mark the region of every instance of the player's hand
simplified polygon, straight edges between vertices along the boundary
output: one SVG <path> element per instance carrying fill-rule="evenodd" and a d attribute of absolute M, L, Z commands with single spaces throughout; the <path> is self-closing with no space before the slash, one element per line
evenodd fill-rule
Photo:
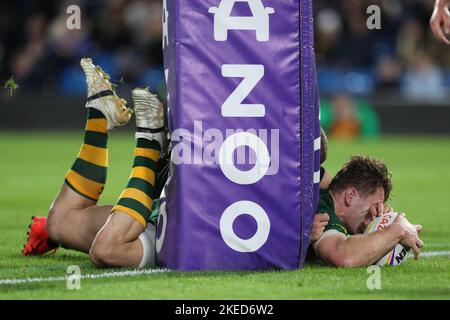
<path fill-rule="evenodd" d="M 383 215 L 392 211 L 392 208 L 391 208 L 383 203 L 379 202 L 375 207 L 375 205 L 370 207 L 370 210 L 369 210 L 371 218 L 371 221 L 378 217 Z"/>
<path fill-rule="evenodd" d="M 400 214 L 403 218 L 405 222 L 406 223 L 407 223 L 411 226 L 413 226 L 416 230 L 418 234 L 420 234 L 423 228 L 422 225 L 417 225 L 413 224 L 407 220 L 406 215 L 405 213 L 400 213 Z"/>
<path fill-rule="evenodd" d="M 415 226 L 410 223 L 406 219 L 404 214 L 399 214 L 396 220 L 395 219 L 395 224 L 398 224 L 401 228 L 403 232 L 402 238 L 400 242 L 404 247 L 413 249 L 415 260 L 419 259 L 420 250 L 424 245 L 423 241 L 419 237 L 419 233 L 422 229 L 420 225 Z"/>
<path fill-rule="evenodd" d="M 374 206 L 371 206 L 369 210 L 371 221 L 375 219 L 376 218 L 381 215 L 379 211 L 378 207 Z"/>
<path fill-rule="evenodd" d="M 330 219 L 328 214 L 326 213 L 319 213 L 321 214 L 316 214 L 314 217 L 313 223 L 310 240 L 310 244 L 318 240 L 322 235 L 326 226 L 328 223 L 329 219 Z"/>
<path fill-rule="evenodd" d="M 416 229 L 418 233 L 419 234 L 420 234 L 423 228 L 422 225 L 413 225 Z"/>
<path fill-rule="evenodd" d="M 392 212 L 393 210 L 389 205 L 385 204 L 384 203 L 382 208 L 383 210 L 383 214 L 386 214 Z"/>
<path fill-rule="evenodd" d="M 430 25 L 434 35 L 439 40 L 450 46 L 450 41 L 446 35 L 450 35 L 450 12 L 448 7 L 449 1 L 447 0 L 436 0 L 434 11 L 430 20 Z"/>

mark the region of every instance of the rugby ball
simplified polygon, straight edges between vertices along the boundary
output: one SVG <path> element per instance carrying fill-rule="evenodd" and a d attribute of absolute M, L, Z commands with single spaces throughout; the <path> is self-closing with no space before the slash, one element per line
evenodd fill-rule
<path fill-rule="evenodd" d="M 407 260 L 408 255 L 409 251 L 399 243 L 390 251 L 375 264 L 381 266 L 396 266 L 402 263 Z M 376 231 L 381 230 L 385 228 L 394 222 L 398 215 L 398 212 L 389 212 L 373 220 L 367 227 L 364 234 L 369 234 Z"/>

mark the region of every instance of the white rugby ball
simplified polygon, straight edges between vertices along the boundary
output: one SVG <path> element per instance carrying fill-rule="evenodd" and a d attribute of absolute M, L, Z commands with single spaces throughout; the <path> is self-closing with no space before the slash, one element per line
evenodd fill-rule
<path fill-rule="evenodd" d="M 408 256 L 409 250 L 408 250 L 400 244 L 397 244 L 396 246 L 377 262 L 376 265 L 381 266 L 397 266 L 406 261 Z M 398 216 L 398 212 L 389 212 L 373 220 L 367 227 L 364 234 L 368 234 L 376 231 L 381 230 L 393 223 Z"/>

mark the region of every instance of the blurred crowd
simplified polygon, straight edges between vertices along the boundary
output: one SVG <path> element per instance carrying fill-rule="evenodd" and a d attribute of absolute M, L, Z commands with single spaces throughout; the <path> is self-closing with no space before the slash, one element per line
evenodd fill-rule
<path fill-rule="evenodd" d="M 0 5 L 0 79 L 7 79 L 11 74 L 22 89 L 26 88 L 27 92 L 36 91 L 45 95 L 59 94 L 76 95 L 85 91 L 83 76 L 79 67 L 79 62 L 82 57 L 91 57 L 109 73 L 113 81 L 124 86 L 150 86 L 158 91 L 164 90 L 164 82 L 163 61 L 161 49 L 161 15 L 162 5 L 161 0 L 89 0 L 79 1 L 75 0 L 63 1 L 48 0 L 44 1 L 36 0 L 1 0 Z M 81 6 L 81 30 L 69 30 L 66 26 L 68 6 L 75 4 Z"/>
<path fill-rule="evenodd" d="M 324 118 L 323 122 L 327 129 L 351 134 L 365 132 L 378 133 L 376 117 L 367 104 L 367 97 L 374 97 L 381 91 L 391 90 L 407 100 L 433 102 L 446 101 L 450 86 L 450 59 L 449 48 L 434 39 L 429 28 L 429 19 L 433 9 L 433 0 L 314 0 L 317 62 L 319 83 L 322 99 L 322 109 Z M 22 88 L 45 95 L 59 94 L 76 95 L 85 92 L 83 76 L 79 67 L 80 57 L 90 56 L 109 73 L 114 81 L 121 82 L 121 86 L 149 86 L 160 92 L 164 92 L 164 77 L 161 47 L 161 0 L 74 0 L 66 1 L 46 0 L 1 0 L 0 5 L 0 81 L 12 75 Z M 82 30 L 70 30 L 66 28 L 67 6 L 78 4 L 82 10 Z M 369 15 L 366 11 L 369 5 L 378 5 L 381 9 L 381 30 L 369 30 L 366 25 Z M 336 124 L 341 117 L 344 121 L 342 126 Z"/>
<path fill-rule="evenodd" d="M 336 91 L 346 90 L 356 94 L 371 94 L 380 89 L 389 88 L 400 88 L 406 97 L 413 99 L 438 100 L 445 98 L 446 92 L 450 85 L 450 61 L 449 48 L 434 39 L 429 26 L 429 22 L 435 1 L 426 0 L 315 0 L 316 28 L 316 49 L 322 93 L 332 93 Z M 368 15 L 365 11 L 369 5 L 378 5 L 381 9 L 381 30 L 369 30 L 366 25 Z"/>
<path fill-rule="evenodd" d="M 450 48 L 437 41 L 433 36 L 429 26 L 429 20 L 433 11 L 434 0 L 314 0 L 315 12 L 316 47 L 319 84 L 321 95 L 322 126 L 332 135 L 342 137 L 364 136 L 368 137 L 377 136 L 381 128 L 376 112 L 369 102 L 381 96 L 417 104 L 444 103 L 448 101 L 450 89 Z M 377 5 L 381 10 L 380 29 L 368 30 L 367 20 L 374 12 L 367 13 L 367 8 L 371 5 Z"/>

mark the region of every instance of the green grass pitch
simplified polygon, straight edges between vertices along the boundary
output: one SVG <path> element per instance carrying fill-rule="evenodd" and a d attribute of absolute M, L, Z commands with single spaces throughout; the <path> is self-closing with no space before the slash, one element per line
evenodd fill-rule
<path fill-rule="evenodd" d="M 299 271 L 248 272 L 167 273 L 94 279 L 81 279 L 81 290 L 67 290 L 66 281 L 42 282 L 15 284 L 0 284 L 0 299 L 96 299 L 269 299 L 450 299 L 450 259 L 448 255 L 422 259 L 418 261 L 408 260 L 404 265 L 394 268 L 382 268 L 381 273 L 381 290 L 368 290 L 366 282 L 369 275 L 366 269 L 333 269 L 314 263 Z M 63 176 L 72 163 L 82 140 L 82 133 L 15 133 L 1 132 L 0 137 L 0 179 L 1 183 L 0 202 L 0 280 L 32 278 L 65 277 L 68 265 L 79 265 L 83 274 L 102 274 L 107 271 L 93 268 L 86 255 L 61 249 L 57 254 L 34 258 L 23 258 L 19 253 L 26 238 L 26 230 L 32 215 L 46 215 L 46 211 L 63 181 Z M 367 154 L 384 159 L 393 173 L 394 187 L 391 204 L 394 208 L 407 213 L 410 220 L 423 225 L 424 251 L 450 251 L 449 187 L 450 175 L 450 138 L 386 138 L 377 140 L 345 142 L 330 141 L 330 154 L 326 167 L 334 174 L 349 156 L 356 153 Z M 101 203 L 113 203 L 128 178 L 134 144 L 132 134 L 114 132 L 110 137 L 110 164 L 108 180 Z"/>

